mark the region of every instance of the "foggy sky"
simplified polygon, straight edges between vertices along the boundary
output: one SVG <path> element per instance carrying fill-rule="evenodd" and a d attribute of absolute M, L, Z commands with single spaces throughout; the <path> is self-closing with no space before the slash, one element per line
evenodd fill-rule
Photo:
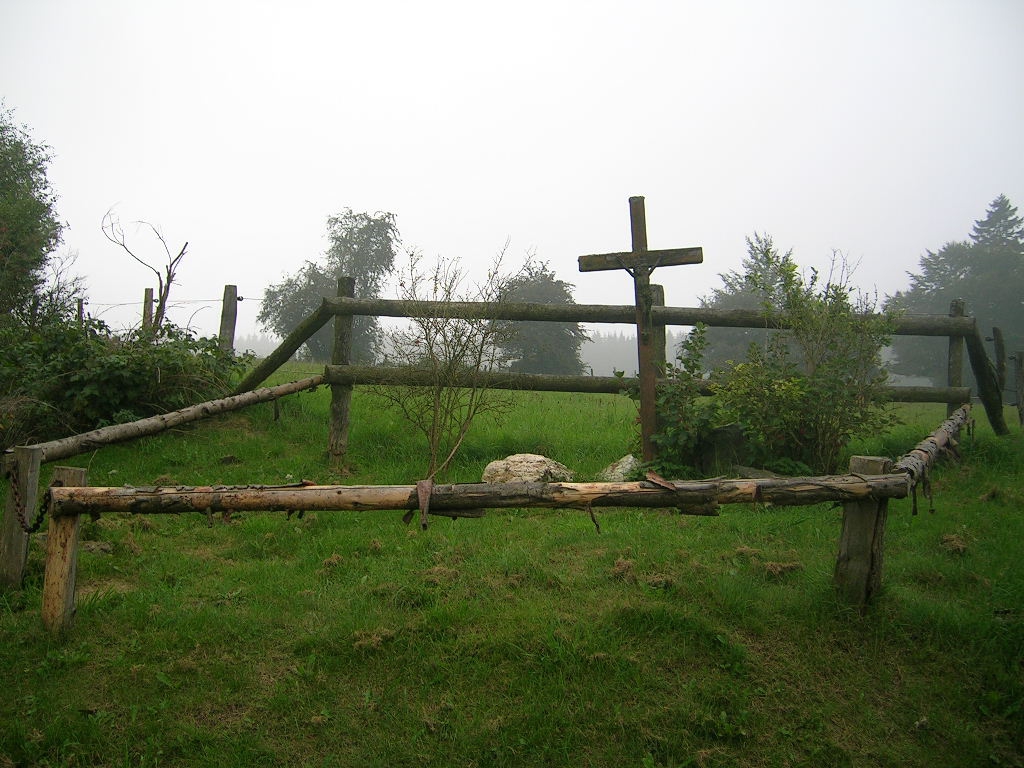
<path fill-rule="evenodd" d="M 160 226 L 171 246 L 190 243 L 171 301 L 184 302 L 171 319 L 215 333 L 224 283 L 240 286 L 239 333 L 251 333 L 262 289 L 324 252 L 326 217 L 343 209 L 395 212 L 405 246 L 463 261 L 479 272 L 508 240 L 510 264 L 532 251 L 575 287 L 578 303 L 632 303 L 632 284 L 624 273 L 578 273 L 578 255 L 629 249 L 628 196 L 645 195 L 650 248 L 704 246 L 705 264 L 659 269 L 669 305 L 693 305 L 745 256 L 745 236 L 766 231 L 803 266 L 826 266 L 835 249 L 859 264 L 855 282 L 887 294 L 905 287 L 923 252 L 964 237 L 998 193 L 1024 207 L 1024 99 L 1024 4 L 1014 0 L 867 2 L 438 2 L 72 2 L 0 0 L 0 98 L 55 153 L 49 174 L 67 230 L 64 248 L 79 252 L 77 270 L 88 278 L 91 311 L 114 324 L 135 322 L 140 308 L 103 305 L 139 301 L 151 275 L 102 238 L 100 220 L 112 206 L 124 222 L 143 219 Z M 127 229 L 140 250 L 158 259 L 154 241 Z"/>

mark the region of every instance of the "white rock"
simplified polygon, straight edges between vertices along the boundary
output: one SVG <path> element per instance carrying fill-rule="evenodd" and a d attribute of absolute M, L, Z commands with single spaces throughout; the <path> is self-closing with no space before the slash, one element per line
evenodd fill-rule
<path fill-rule="evenodd" d="M 572 481 L 573 473 L 561 463 L 538 454 L 516 454 L 511 456 L 489 463 L 483 472 L 482 481 L 489 483 L 520 482 L 549 482 Z"/>
<path fill-rule="evenodd" d="M 629 480 L 639 469 L 642 462 L 630 453 L 607 467 L 598 474 L 597 479 L 603 482 L 623 482 Z"/>

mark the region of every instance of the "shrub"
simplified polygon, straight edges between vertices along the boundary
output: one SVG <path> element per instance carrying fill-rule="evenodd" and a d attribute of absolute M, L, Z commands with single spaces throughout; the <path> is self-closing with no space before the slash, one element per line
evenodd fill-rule
<path fill-rule="evenodd" d="M 0 328 L 0 443 L 4 446 L 42 440 L 174 410 L 225 393 L 247 360 L 221 351 L 215 339 L 196 337 L 192 332 L 166 324 L 157 332 L 133 331 L 118 337 L 101 320 L 89 319 L 80 326 L 77 321 L 53 318 L 34 326 L 8 325 Z"/>
<path fill-rule="evenodd" d="M 707 343 L 705 326 L 699 325 L 680 343 L 674 362 L 665 365 L 665 382 L 658 386 L 656 403 L 659 431 L 651 437 L 659 452 L 651 467 L 664 476 L 682 479 L 699 476 L 700 456 L 708 449 L 708 442 L 718 417 L 716 403 L 701 394 L 701 383 L 704 375 L 703 356 Z"/>
<path fill-rule="evenodd" d="M 876 302 L 856 292 L 848 283 L 849 274 L 844 266 L 822 285 L 815 270 L 806 284 L 795 271 L 788 274 L 784 288 L 781 315 L 789 330 L 772 335 L 764 346 L 751 345 L 746 361 L 716 372 L 713 390 L 718 397 L 723 416 L 741 423 L 765 466 L 779 460 L 801 464 L 817 472 L 835 472 L 843 449 L 853 437 L 869 435 L 893 423 L 885 391 L 886 374 L 881 366 L 880 351 L 890 340 L 892 317 L 875 314 Z"/>
<path fill-rule="evenodd" d="M 873 433 L 893 423 L 884 388 L 886 377 L 880 358 L 882 348 L 888 343 L 892 325 L 891 317 L 875 314 L 876 302 L 856 292 L 848 283 L 849 273 L 843 264 L 822 284 L 816 271 L 804 282 L 792 262 L 773 251 L 768 254 L 779 261 L 772 284 L 762 286 L 765 313 L 779 316 L 789 330 L 772 333 L 763 344 L 751 344 L 745 361 L 728 363 L 711 377 L 712 402 L 700 395 L 704 372 L 703 353 L 707 343 L 705 329 L 699 325 L 681 345 L 675 363 L 666 367 L 667 383 L 660 387 L 657 400 L 659 431 L 653 438 L 660 452 L 653 468 L 676 477 L 693 476 L 716 426 L 736 421 L 744 428 L 752 453 L 747 460 L 789 475 L 836 471 L 843 450 L 851 438 Z M 758 275 L 751 275 L 749 283 L 757 288 Z"/>

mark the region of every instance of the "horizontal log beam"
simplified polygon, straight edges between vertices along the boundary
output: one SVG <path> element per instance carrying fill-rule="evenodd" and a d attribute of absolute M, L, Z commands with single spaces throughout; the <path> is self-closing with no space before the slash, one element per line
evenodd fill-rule
<path fill-rule="evenodd" d="M 314 389 L 324 383 L 324 376 L 318 375 L 301 380 L 205 402 L 175 411 L 123 424 L 113 425 L 73 436 L 30 446 L 42 450 L 42 462 L 51 462 L 84 453 L 114 443 L 150 435 L 194 421 L 262 402 L 269 401 L 305 390 Z"/>
<path fill-rule="evenodd" d="M 873 477 L 850 475 L 797 478 L 768 478 L 725 480 L 679 481 L 671 483 L 675 490 L 648 481 L 609 483 L 488 483 L 433 485 L 429 513 L 455 517 L 459 511 L 501 508 L 665 507 L 760 502 L 781 505 L 808 505 L 822 502 L 872 498 L 902 498 L 908 495 L 907 475 L 896 474 Z M 252 511 L 323 511 L 406 510 L 420 508 L 415 484 L 391 486 L 224 486 L 202 487 L 54 487 L 48 490 L 47 507 L 53 516 L 123 512 L 134 514 L 173 514 L 193 512 Z"/>
<path fill-rule="evenodd" d="M 636 377 L 550 375 L 497 372 L 480 372 L 467 375 L 455 385 L 470 386 L 474 384 L 496 389 L 616 394 L 640 386 Z M 333 385 L 379 385 L 430 386 L 435 383 L 433 374 L 426 370 L 349 365 L 345 366 L 326 366 L 325 381 Z M 894 402 L 929 402 L 962 404 L 970 399 L 970 389 L 966 387 L 893 387 L 885 390 Z M 701 392 L 706 395 L 713 394 L 709 382 L 700 384 Z"/>
<path fill-rule="evenodd" d="M 608 305 L 460 302 L 415 302 L 379 299 L 324 298 L 322 309 L 333 314 L 396 317 L 442 317 L 520 321 L 539 321 L 636 324 L 636 308 L 632 305 Z M 657 324 L 676 326 L 691 326 L 701 323 L 714 327 L 779 328 L 786 327 L 779 318 L 757 310 L 729 310 L 701 307 L 652 307 L 652 319 Z M 941 315 L 904 315 L 894 321 L 894 335 L 963 336 L 973 333 L 976 326 L 974 317 L 952 317 Z"/>

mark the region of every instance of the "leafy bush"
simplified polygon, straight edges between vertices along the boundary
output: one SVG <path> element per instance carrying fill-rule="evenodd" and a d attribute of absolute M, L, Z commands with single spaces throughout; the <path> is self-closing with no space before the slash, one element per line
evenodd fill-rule
<path fill-rule="evenodd" d="M 656 403 L 659 431 L 651 437 L 659 451 L 651 467 L 664 476 L 680 479 L 699 476 L 700 456 L 709 448 L 708 441 L 718 418 L 716 403 L 701 394 L 701 382 L 704 376 L 703 355 L 707 344 L 706 327 L 699 324 L 679 345 L 674 363 L 668 363 L 665 367 L 666 382 L 658 386 Z"/>
<path fill-rule="evenodd" d="M 54 318 L 30 328 L 16 323 L 0 327 L 0 443 L 5 447 L 83 431 L 113 423 L 119 423 L 184 407 L 225 393 L 246 361 L 219 350 L 216 339 L 198 338 L 188 330 L 166 325 L 157 332 L 133 331 L 118 337 L 101 320 L 87 319 L 80 327 L 76 321 Z"/>
<path fill-rule="evenodd" d="M 784 287 L 781 314 L 789 330 L 772 335 L 764 347 L 751 345 L 746 361 L 716 372 L 713 390 L 718 397 L 723 416 L 741 423 L 765 466 L 779 460 L 798 463 L 818 472 L 836 472 L 841 452 L 851 438 L 872 434 L 892 424 L 885 391 L 886 372 L 881 367 L 880 352 L 890 339 L 892 318 L 874 313 L 876 302 L 856 293 L 848 284 L 849 273 L 843 268 L 822 285 L 816 271 L 806 284 L 794 270 L 788 273 Z"/>
<path fill-rule="evenodd" d="M 880 354 L 891 333 L 892 318 L 875 313 L 876 303 L 848 286 L 849 273 L 842 264 L 823 284 L 814 270 L 809 280 L 802 279 L 788 255 L 781 256 L 771 247 L 763 257 L 773 259 L 772 284 L 761 286 L 766 314 L 778 315 L 789 330 L 772 333 L 763 344 L 751 344 L 745 361 L 728 363 L 711 377 L 712 402 L 700 396 L 701 380 L 705 373 L 703 355 L 707 341 L 704 327 L 698 326 L 681 345 L 675 363 L 666 367 L 667 383 L 658 389 L 659 433 L 653 437 L 660 453 L 653 468 L 676 477 L 691 476 L 709 448 L 714 427 L 732 422 L 741 424 L 750 444 L 749 461 L 787 474 L 837 471 L 842 450 L 852 438 L 869 435 L 890 425 L 893 420 L 887 405 Z M 748 283 L 758 288 L 758 275 L 751 274 Z"/>

